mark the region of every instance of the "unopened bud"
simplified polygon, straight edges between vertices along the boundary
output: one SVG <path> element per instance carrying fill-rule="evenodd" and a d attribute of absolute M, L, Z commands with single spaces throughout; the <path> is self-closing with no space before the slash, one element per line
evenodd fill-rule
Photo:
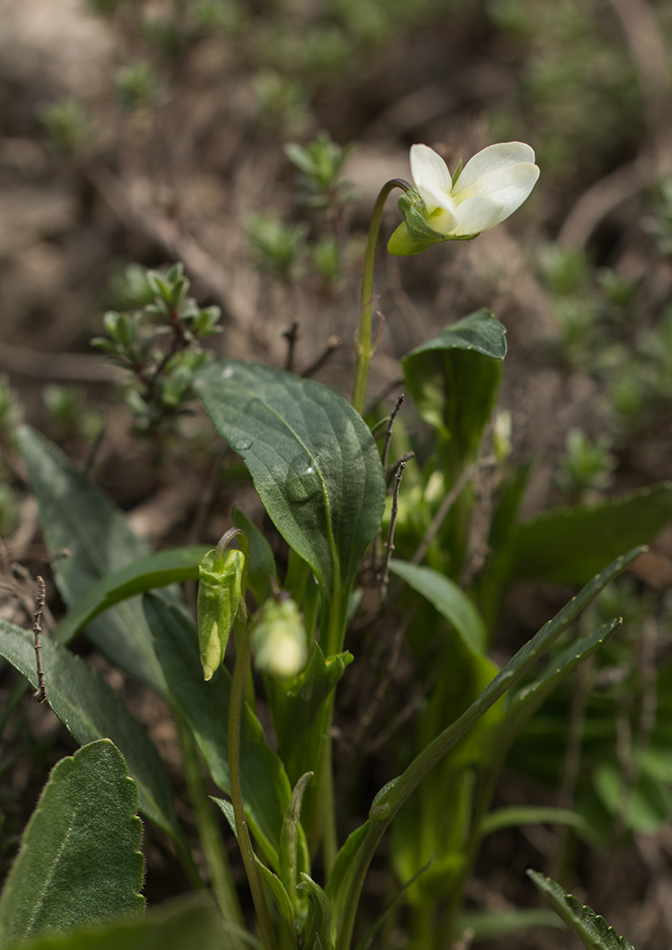
<path fill-rule="evenodd" d="M 257 668 L 274 676 L 285 678 L 296 675 L 303 669 L 307 660 L 307 635 L 296 602 L 290 598 L 279 601 L 272 599 L 266 602 L 262 609 L 260 618 L 254 628 L 252 635 L 252 644 Z"/>
<path fill-rule="evenodd" d="M 197 615 L 200 655 L 205 681 L 210 680 L 223 661 L 232 626 L 242 600 L 242 580 L 245 561 L 245 556 L 241 550 L 232 549 L 221 552 L 214 549 L 206 554 L 199 565 L 199 584 L 197 600 Z"/>

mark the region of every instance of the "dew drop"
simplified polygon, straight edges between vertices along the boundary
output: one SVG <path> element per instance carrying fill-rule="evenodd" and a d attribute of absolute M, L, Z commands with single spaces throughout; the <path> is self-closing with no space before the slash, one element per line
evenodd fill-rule
<path fill-rule="evenodd" d="M 233 449 L 237 452 L 242 452 L 250 449 L 253 443 L 251 439 L 240 439 L 233 445 Z"/>
<path fill-rule="evenodd" d="M 307 503 L 316 496 L 320 494 L 321 486 L 315 463 L 302 455 L 297 458 L 291 465 L 286 484 L 286 493 L 289 500 L 295 503 Z"/>
<path fill-rule="evenodd" d="M 234 373 L 234 369 L 232 366 L 228 366 L 223 369 L 221 374 L 222 378 L 227 379 L 231 378 Z"/>

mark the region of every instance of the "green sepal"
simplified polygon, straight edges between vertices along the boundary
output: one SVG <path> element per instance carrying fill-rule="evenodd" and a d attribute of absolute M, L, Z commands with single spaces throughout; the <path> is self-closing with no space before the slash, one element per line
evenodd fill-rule
<path fill-rule="evenodd" d="M 210 680 L 223 661 L 232 626 L 242 600 L 242 587 L 245 562 L 245 556 L 241 550 L 231 549 L 223 553 L 214 548 L 206 554 L 199 565 L 199 584 L 197 600 L 198 634 L 201 661 L 205 681 Z"/>
<path fill-rule="evenodd" d="M 428 222 L 427 213 L 423 200 L 416 190 L 412 189 L 398 197 L 398 204 L 399 209 L 404 218 L 404 222 L 395 230 L 388 242 L 388 252 L 396 256 L 406 256 L 418 254 L 437 243 L 441 243 L 452 240 L 469 240 L 478 235 L 472 235 L 456 237 L 443 234 L 434 230 Z"/>

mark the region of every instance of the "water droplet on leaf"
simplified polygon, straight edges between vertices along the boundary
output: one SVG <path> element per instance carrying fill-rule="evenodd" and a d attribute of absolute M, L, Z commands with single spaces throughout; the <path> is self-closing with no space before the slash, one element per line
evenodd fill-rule
<path fill-rule="evenodd" d="M 250 449 L 253 443 L 251 439 L 240 439 L 233 445 L 233 449 L 237 452 L 242 452 Z"/>
<path fill-rule="evenodd" d="M 306 503 L 319 494 L 321 490 L 321 484 L 317 469 L 317 460 L 311 460 L 302 455 L 291 464 L 286 485 L 286 492 L 289 500 L 296 503 Z"/>
<path fill-rule="evenodd" d="M 232 366 L 228 366 L 223 369 L 221 374 L 222 378 L 227 379 L 231 378 L 234 373 L 234 369 Z"/>

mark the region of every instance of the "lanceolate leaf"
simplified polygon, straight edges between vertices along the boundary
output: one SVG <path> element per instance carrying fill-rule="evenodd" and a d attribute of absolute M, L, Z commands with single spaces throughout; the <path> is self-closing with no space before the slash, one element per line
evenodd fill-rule
<path fill-rule="evenodd" d="M 49 705 L 77 741 L 83 745 L 105 737 L 113 740 L 125 757 L 130 772 L 138 787 L 140 810 L 186 849 L 182 834 L 175 815 L 172 788 L 161 759 L 146 733 L 118 696 L 99 674 L 64 647 L 45 636 L 42 641 L 42 657 Z M 6 621 L 0 621 L 0 653 L 37 688 L 33 635 Z"/>
<path fill-rule="evenodd" d="M 0 946 L 7 948 L 39 934 L 65 933 L 84 924 L 141 914 L 145 902 L 139 893 L 143 880 L 143 859 L 140 851 L 141 823 L 136 814 L 138 796 L 134 783 L 129 777 L 123 757 L 113 743 L 105 739 L 83 747 L 70 758 L 63 759 L 54 767 L 23 837 L 21 847 L 0 899 Z"/>
<path fill-rule="evenodd" d="M 589 907 L 584 905 L 575 897 L 567 892 L 556 882 L 533 870 L 528 870 L 528 875 L 559 916 L 577 935 L 587 950 L 634 950 L 629 941 L 616 933 L 614 929 L 608 925 L 604 918 L 598 915 Z"/>
<path fill-rule="evenodd" d="M 163 551 L 144 557 L 113 573 L 107 575 L 88 589 L 82 598 L 76 601 L 65 617 L 57 626 L 52 636 L 57 642 L 66 643 L 97 616 L 122 601 L 153 589 L 198 578 L 198 565 L 210 547 L 202 545 L 196 545 Z"/>
<path fill-rule="evenodd" d="M 379 526 L 384 507 L 385 483 L 377 447 L 366 424 L 347 401 L 319 383 L 261 365 L 234 360 L 220 360 L 197 375 L 195 386 L 217 430 L 244 459 L 266 509 L 281 534 L 319 576 L 325 596 L 337 602 L 331 608 L 344 613 L 346 598 L 362 557 Z M 340 643 L 323 644 L 327 653 L 338 651 Z"/>
<path fill-rule="evenodd" d="M 486 644 L 486 630 L 485 625 L 477 609 L 469 598 L 455 582 L 431 568 L 393 559 L 390 564 L 391 571 L 408 583 L 411 587 L 431 602 L 438 611 L 452 624 L 466 646 L 473 652 L 482 652 Z"/>
<path fill-rule="evenodd" d="M 339 924 L 337 950 L 347 950 L 351 939 L 355 913 L 364 874 L 389 823 L 424 778 L 489 709 L 510 689 L 517 684 L 606 585 L 617 576 L 641 553 L 641 549 L 635 549 L 612 563 L 588 584 L 511 659 L 467 710 L 424 749 L 411 763 L 397 780 L 379 792 L 369 813 L 369 828 L 363 840 L 357 840 L 357 848 L 340 872 L 342 889 L 343 872 L 347 869 L 347 876 L 350 880 L 350 888 L 343 906 L 343 916 Z"/>
<path fill-rule="evenodd" d="M 157 651 L 168 685 L 171 700 L 178 708 L 189 725 L 213 779 L 221 790 L 230 795 L 228 756 L 228 713 L 231 678 L 225 667 L 221 667 L 209 682 L 204 682 L 199 654 L 196 627 L 182 611 L 153 595 L 146 595 L 144 605 L 149 625 L 155 638 Z M 291 788 L 282 763 L 267 744 L 261 724 L 245 703 L 243 717 L 241 741 L 241 779 L 243 800 L 249 825 L 269 861 L 277 868 L 283 817 L 291 796 Z"/>
<path fill-rule="evenodd" d="M 503 557 L 510 566 L 512 577 L 571 585 L 584 583 L 599 570 L 605 562 L 636 545 L 648 543 L 672 520 L 672 482 L 666 482 L 594 505 L 553 509 L 532 520 L 513 527 L 509 541 L 503 545 Z"/>
<path fill-rule="evenodd" d="M 31 487 L 38 501 L 42 529 L 50 552 L 54 554 L 66 550 L 69 556 L 56 559 L 53 566 L 55 580 L 65 602 L 72 605 L 102 578 L 149 554 L 148 546 L 132 533 L 123 515 L 107 497 L 94 488 L 57 448 L 27 426 L 19 430 L 19 446 L 29 474 Z M 163 692 L 164 686 L 161 670 L 153 651 L 151 638 L 138 601 L 128 601 L 115 608 L 108 616 L 89 625 L 88 636 L 109 659 L 132 677 L 144 681 Z"/>

